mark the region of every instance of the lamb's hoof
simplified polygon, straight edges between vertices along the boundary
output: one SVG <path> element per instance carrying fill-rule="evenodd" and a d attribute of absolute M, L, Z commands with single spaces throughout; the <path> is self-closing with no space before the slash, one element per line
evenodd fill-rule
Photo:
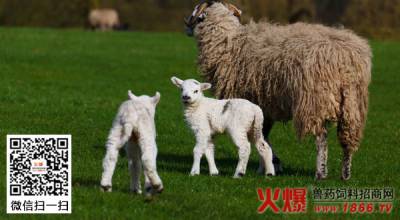
<path fill-rule="evenodd" d="M 210 176 L 218 176 L 219 175 L 219 171 L 218 170 L 216 171 L 212 171 L 210 172 Z"/>
<path fill-rule="evenodd" d="M 112 186 L 108 185 L 106 186 L 101 186 L 100 189 L 102 192 L 112 192 Z"/>
<path fill-rule="evenodd" d="M 236 179 L 241 179 L 244 175 L 244 173 L 237 173 L 239 174 L 235 174 L 233 178 Z"/>
<path fill-rule="evenodd" d="M 196 171 L 191 171 L 190 174 L 190 176 L 196 176 L 200 175 L 200 172 Z"/>
<path fill-rule="evenodd" d="M 155 194 L 160 194 L 162 193 L 164 189 L 162 184 L 158 184 L 160 185 L 153 185 L 152 188 L 152 193 Z"/>
<path fill-rule="evenodd" d="M 140 195 L 142 194 L 142 190 L 138 189 L 131 189 L 131 191 L 133 194 Z"/>
<path fill-rule="evenodd" d="M 317 181 L 321 180 L 325 180 L 327 177 L 327 175 L 319 172 L 317 172 L 315 178 Z"/>
<path fill-rule="evenodd" d="M 266 176 L 269 177 L 275 176 L 275 174 L 271 173 L 267 173 Z"/>

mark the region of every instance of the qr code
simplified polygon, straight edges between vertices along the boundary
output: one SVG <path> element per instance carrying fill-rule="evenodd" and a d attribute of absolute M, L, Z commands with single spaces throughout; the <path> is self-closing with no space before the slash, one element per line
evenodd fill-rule
<path fill-rule="evenodd" d="M 7 179 L 8 187 L 7 191 L 8 205 L 7 210 L 11 213 L 27 213 L 31 212 L 36 213 L 66 213 L 70 213 L 71 183 L 71 135 L 7 135 L 8 154 L 7 167 Z M 31 206 L 25 207 L 27 200 Z M 35 204 L 41 204 L 36 207 Z"/>

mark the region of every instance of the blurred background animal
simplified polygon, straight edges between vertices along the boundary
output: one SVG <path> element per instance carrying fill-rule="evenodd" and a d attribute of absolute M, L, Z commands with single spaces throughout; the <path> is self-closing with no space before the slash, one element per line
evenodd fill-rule
<path fill-rule="evenodd" d="M 119 16 L 117 11 L 113 9 L 94 9 L 90 11 L 88 19 L 91 27 L 92 29 L 104 31 L 109 31 L 120 28 L 120 23 Z"/>

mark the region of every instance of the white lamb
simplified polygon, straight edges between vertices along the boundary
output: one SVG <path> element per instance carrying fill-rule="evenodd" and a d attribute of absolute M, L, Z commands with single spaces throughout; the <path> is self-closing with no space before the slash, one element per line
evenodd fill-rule
<path fill-rule="evenodd" d="M 163 189 L 163 184 L 157 172 L 156 167 L 157 146 L 156 143 L 156 130 L 154 120 L 155 110 L 160 98 L 158 91 L 154 97 L 144 96 L 137 97 L 130 90 L 128 93 L 130 100 L 124 102 L 120 107 L 109 134 L 108 139 L 106 144 L 107 152 L 103 161 L 103 172 L 101 182 L 102 191 L 112 192 L 112 178 L 117 161 L 120 149 L 127 143 L 126 147 L 129 163 L 129 167 L 131 175 L 131 191 L 141 195 L 140 176 L 142 163 L 143 164 L 145 179 L 145 189 L 148 194 L 160 193 Z"/>
<path fill-rule="evenodd" d="M 211 84 L 207 83 L 201 83 L 195 80 L 191 79 L 184 81 L 172 76 L 171 80 L 182 92 L 182 100 L 184 104 L 184 114 L 188 124 L 195 134 L 196 140 L 196 144 L 193 151 L 194 155 L 194 160 L 191 175 L 200 175 L 200 161 L 203 154 L 205 154 L 209 165 L 210 175 L 218 175 L 218 171 L 214 159 L 214 145 L 212 139 L 214 134 L 228 132 L 234 143 L 238 148 L 239 156 L 239 161 L 233 178 L 239 178 L 245 175 L 250 153 L 250 146 L 249 137 L 256 147 L 260 156 L 260 160 L 266 166 L 265 174 L 269 176 L 274 176 L 275 172 L 272 161 L 272 151 L 270 147 L 264 139 L 262 134 L 263 114 L 262 110 L 256 105 L 244 99 L 237 99 L 219 100 L 208 98 L 203 95 L 203 91 L 211 88 Z"/>

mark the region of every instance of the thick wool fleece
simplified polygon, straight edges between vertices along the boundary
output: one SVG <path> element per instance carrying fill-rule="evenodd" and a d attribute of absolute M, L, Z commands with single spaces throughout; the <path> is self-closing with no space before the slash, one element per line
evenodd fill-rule
<path fill-rule="evenodd" d="M 296 132 L 300 138 L 307 134 L 322 135 L 326 132 L 325 123 L 330 122 L 338 122 L 338 136 L 342 145 L 353 152 L 358 149 L 366 119 L 368 104 L 368 87 L 371 76 L 371 52 L 367 41 L 357 36 L 349 30 L 331 28 L 319 25 L 300 23 L 285 26 L 268 23 L 251 23 L 243 26 L 236 17 L 222 4 L 216 3 L 205 10 L 207 15 L 204 21 L 196 26 L 194 34 L 198 41 L 199 53 L 199 62 L 201 70 L 207 80 L 214 85 L 215 93 L 218 98 L 245 98 L 257 104 L 262 108 L 265 115 L 265 120 L 274 121 L 287 121 L 293 119 Z"/>

